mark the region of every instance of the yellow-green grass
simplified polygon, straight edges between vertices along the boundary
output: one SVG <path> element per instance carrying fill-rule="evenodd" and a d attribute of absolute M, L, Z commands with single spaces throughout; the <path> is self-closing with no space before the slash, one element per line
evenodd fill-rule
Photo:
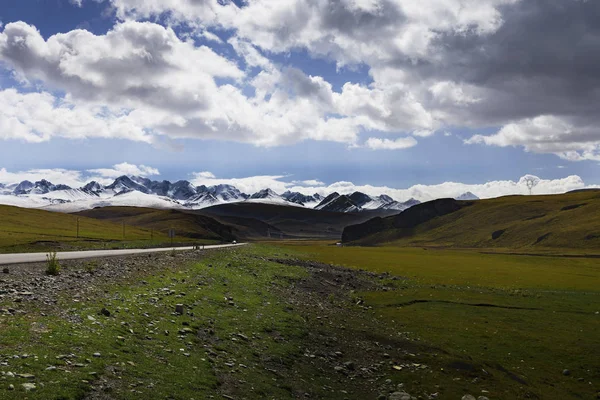
<path fill-rule="evenodd" d="M 125 245 L 129 247 L 157 245 L 170 242 L 167 236 L 160 232 L 152 232 L 148 229 L 144 229 L 127 225 L 123 228 L 123 224 L 66 214 L 34 209 L 26 209 L 17 207 L 0 205 L 0 252 L 40 251 L 49 248 L 65 249 L 108 248 Z M 174 242 L 180 242 L 183 238 L 177 237 Z M 77 233 L 77 227 L 79 219 L 79 237 Z"/>
<path fill-rule="evenodd" d="M 404 278 L 390 282 L 399 290 L 361 293 L 366 305 L 372 307 L 376 315 L 385 319 L 400 332 L 441 350 L 425 362 L 432 367 L 431 373 L 416 377 L 410 372 L 400 371 L 398 378 L 409 386 L 416 379 L 424 386 L 440 384 L 460 398 L 461 393 L 473 393 L 472 376 L 483 369 L 491 376 L 487 388 L 489 398 L 509 399 L 528 398 L 593 398 L 600 389 L 600 334 L 600 259 L 483 254 L 471 251 L 429 250 L 391 247 L 369 248 L 339 248 L 328 246 L 282 247 L 290 255 L 382 273 L 387 272 Z M 564 368 L 572 371 L 570 376 L 562 375 Z"/>
<path fill-rule="evenodd" d="M 556 251 L 556 249 L 577 249 L 588 252 L 600 253 L 600 191 L 586 191 L 582 192 L 543 196 L 512 196 L 476 201 L 456 212 L 432 220 L 417 226 L 412 233 L 399 239 L 398 232 L 393 229 L 381 232 L 361 241 L 370 244 L 390 242 L 397 245 L 451 247 L 470 248 L 495 248 L 507 251 Z M 494 240 L 492 233 L 501 231 L 505 231 Z"/>
<path fill-rule="evenodd" d="M 362 268 L 377 272 L 386 272 L 405 277 L 422 284 L 436 284 L 492 287 L 506 289 L 524 288 L 578 290 L 598 290 L 600 286 L 600 258 L 537 256 L 529 256 L 505 254 L 488 254 L 470 250 L 424 249 L 419 248 L 383 247 L 289 246 L 290 250 L 296 249 L 306 253 L 308 257 L 328 263 L 355 268 Z"/>
<path fill-rule="evenodd" d="M 196 239 L 206 239 L 216 241 L 220 241 L 224 240 L 229 241 L 234 239 L 231 232 L 231 228 L 219 222 L 212 218 L 206 216 L 179 210 L 169 210 L 138 207 L 104 207 L 101 208 L 83 211 L 76 214 L 83 216 L 105 221 L 109 221 L 117 223 L 122 223 L 154 231 L 160 234 L 168 235 L 169 230 L 173 229 L 178 236 Z"/>

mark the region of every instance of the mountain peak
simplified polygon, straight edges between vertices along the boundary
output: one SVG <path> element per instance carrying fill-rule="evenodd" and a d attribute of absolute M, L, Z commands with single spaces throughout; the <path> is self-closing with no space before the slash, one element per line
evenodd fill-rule
<path fill-rule="evenodd" d="M 272 190 L 268 188 L 259 191 L 250 196 L 250 199 L 259 199 L 274 198 L 278 198 L 282 197 L 280 196 Z"/>
<path fill-rule="evenodd" d="M 462 201 L 471 200 L 479 200 L 479 197 L 469 191 L 466 192 L 455 198 L 457 200 L 464 200 Z"/>

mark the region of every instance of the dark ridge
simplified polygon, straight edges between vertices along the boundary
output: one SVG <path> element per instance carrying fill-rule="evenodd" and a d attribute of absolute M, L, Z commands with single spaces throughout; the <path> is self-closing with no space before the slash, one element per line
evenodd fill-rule
<path fill-rule="evenodd" d="M 562 208 L 561 207 L 561 211 L 566 211 L 576 209 L 583 206 L 587 205 L 587 203 L 583 203 L 581 204 L 569 205 Z"/>
<path fill-rule="evenodd" d="M 583 239 L 588 240 L 598 239 L 600 238 L 600 234 L 590 234 L 588 235 Z"/>
<path fill-rule="evenodd" d="M 388 230 L 395 229 L 398 238 L 411 234 L 412 230 L 419 225 L 435 218 L 455 212 L 466 206 L 470 206 L 474 202 L 459 201 L 449 198 L 444 199 L 440 199 L 416 205 L 394 216 L 383 218 L 374 218 L 361 224 L 348 226 L 344 230 L 342 236 L 342 242 L 346 243 L 355 241 Z"/>
<path fill-rule="evenodd" d="M 551 234 L 552 233 L 547 233 L 537 238 L 536 242 L 533 244 L 537 244 L 548 238 Z"/>
<path fill-rule="evenodd" d="M 492 239 L 495 240 L 499 238 L 504 234 L 506 230 L 504 229 L 500 230 L 498 230 L 492 233 Z"/>
<path fill-rule="evenodd" d="M 545 214 L 539 214 L 541 215 L 537 215 L 530 217 L 526 218 L 525 221 L 533 220 L 545 217 L 547 215 Z"/>

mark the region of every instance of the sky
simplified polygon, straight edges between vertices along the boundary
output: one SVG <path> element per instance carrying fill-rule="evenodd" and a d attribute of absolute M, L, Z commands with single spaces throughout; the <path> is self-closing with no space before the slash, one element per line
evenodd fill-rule
<path fill-rule="evenodd" d="M 0 184 L 45 178 L 57 183 L 77 185 L 92 179 L 108 182 L 118 174 L 135 174 L 157 179 L 187 179 L 197 184 L 234 183 L 250 193 L 268 186 L 277 191 L 292 189 L 321 192 L 363 190 L 372 194 L 389 193 L 401 201 L 412 195 L 426 199 L 470 190 L 482 198 L 527 191 L 522 177 L 528 174 L 540 177 L 539 193 L 556 193 L 600 184 L 600 2 L 581 0 L 190 0 L 4 0 L 0 6 Z"/>

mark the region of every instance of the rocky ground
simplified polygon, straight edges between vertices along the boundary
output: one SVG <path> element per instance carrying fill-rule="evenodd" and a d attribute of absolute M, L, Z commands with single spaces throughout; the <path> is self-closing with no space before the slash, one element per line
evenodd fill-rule
<path fill-rule="evenodd" d="M 302 277 L 276 276 L 265 289 L 281 301 L 285 312 L 300 318 L 304 327 L 297 336 L 277 331 L 253 332 L 251 327 L 239 326 L 234 333 L 223 333 L 214 321 L 197 328 L 194 313 L 189 313 L 190 322 L 183 322 L 178 332 L 182 342 L 191 334 L 200 347 L 189 342 L 181 349 L 188 358 L 197 350 L 210 364 L 210 369 L 218 383 L 210 397 L 231 399 L 262 398 L 254 390 L 255 383 L 247 380 L 259 377 L 262 382 L 271 380 L 279 386 L 283 381 L 290 398 L 328 398 L 409 400 L 445 398 L 442 384 L 425 388 L 418 384 L 420 377 L 431 372 L 427 361 L 432 354 L 440 351 L 410 339 L 381 320 L 359 295 L 360 291 L 380 291 L 401 290 L 403 277 L 360 271 L 286 257 L 251 256 L 258 265 L 262 263 L 277 264 L 284 271 L 286 267 L 302 268 Z M 115 298 L 110 286 L 130 283 L 143 286 L 150 277 L 179 270 L 183 267 L 217 255 L 216 250 L 209 252 L 190 251 L 186 253 L 141 255 L 64 262 L 59 276 L 44 275 L 45 263 L 8 266 L 0 276 L 0 315 L 15 317 L 38 313 L 42 316 L 53 316 L 81 324 L 81 314 L 64 307 L 65 302 L 86 303 L 101 298 Z M 87 399 L 104 399 L 121 398 L 121 375 L 117 367 L 105 366 L 103 377 L 90 380 L 91 386 L 86 395 Z M 0 348 L 0 379 L 14 394 L 36 390 L 36 382 L 11 383 L 16 373 L 9 370 L 13 359 L 24 356 Z M 179 291 L 175 285 L 153 288 L 149 285 L 147 292 L 138 293 L 141 315 L 152 317 L 143 312 L 143 304 L 160 302 L 169 296 L 177 296 L 183 303 L 187 295 Z M 262 352 L 264 336 L 275 343 L 296 347 L 285 358 Z M 245 343 L 253 349 L 252 356 L 239 354 L 223 344 L 225 340 Z M 219 278 L 203 272 L 197 287 L 228 285 Z M 245 312 L 237 303 L 245 301 L 238 293 L 235 298 L 225 295 L 225 306 Z M 114 309 L 98 309 L 99 317 L 89 317 L 93 324 L 102 325 L 95 318 L 115 318 Z M 76 355 L 61 355 L 69 367 L 87 365 Z M 401 383 L 397 376 L 398 371 L 409 372 L 415 381 Z M 146 339 L 150 341 L 159 329 L 154 327 L 155 321 L 148 324 Z M 152 388 L 162 383 L 153 382 L 148 385 L 147 398 L 152 398 Z M 234 272 L 258 275 L 250 269 L 241 268 Z M 246 377 L 246 369 L 254 369 L 257 374 Z M 224 267 L 233 270 L 237 267 L 228 262 Z M 463 400 L 478 399 L 470 395 L 464 395 Z M 34 379 L 21 373 L 21 378 L 30 381 Z M 11 324 L 9 319 L 4 319 L 4 326 Z M 135 385 L 129 391 L 137 394 Z M 194 301 L 195 307 L 203 301 Z M 185 375 L 193 371 L 180 371 Z"/>

